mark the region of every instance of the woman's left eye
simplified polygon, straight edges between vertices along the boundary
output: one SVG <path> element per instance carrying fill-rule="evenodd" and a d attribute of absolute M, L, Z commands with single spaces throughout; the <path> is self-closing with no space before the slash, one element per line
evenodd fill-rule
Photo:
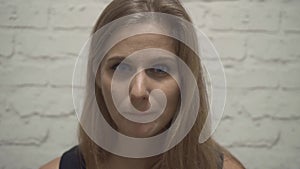
<path fill-rule="evenodd" d="M 161 65 L 155 65 L 151 68 L 148 70 L 152 72 L 151 73 L 165 74 L 169 71 L 169 67 L 165 65 L 159 64 Z"/>

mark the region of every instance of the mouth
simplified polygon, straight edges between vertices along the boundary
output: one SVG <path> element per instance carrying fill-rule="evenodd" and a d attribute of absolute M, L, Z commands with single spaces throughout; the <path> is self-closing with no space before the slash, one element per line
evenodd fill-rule
<path fill-rule="evenodd" d="M 123 113 L 131 115 L 135 115 L 139 116 L 139 115 L 143 116 L 148 115 L 152 115 L 157 114 L 148 110 L 146 111 L 128 111 Z"/>
<path fill-rule="evenodd" d="M 147 123 L 151 122 L 155 120 L 159 117 L 160 117 L 161 114 L 157 112 L 149 111 L 145 111 L 141 112 L 137 111 L 127 111 L 122 114 L 122 115 L 129 120 L 132 121 L 139 123 Z"/>

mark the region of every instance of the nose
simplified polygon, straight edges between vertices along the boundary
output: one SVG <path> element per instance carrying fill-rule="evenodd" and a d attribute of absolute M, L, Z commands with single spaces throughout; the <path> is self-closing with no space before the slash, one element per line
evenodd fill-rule
<path fill-rule="evenodd" d="M 141 71 L 133 78 L 131 83 L 130 86 L 130 99 L 133 106 L 140 111 L 145 111 L 149 109 L 150 108 L 149 97 L 149 86 L 147 76 L 145 72 L 146 71 Z"/>

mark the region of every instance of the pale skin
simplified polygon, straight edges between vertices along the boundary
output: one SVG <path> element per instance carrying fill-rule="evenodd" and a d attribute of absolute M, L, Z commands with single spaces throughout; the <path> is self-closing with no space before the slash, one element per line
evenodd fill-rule
<path fill-rule="evenodd" d="M 111 96 L 111 82 L 114 71 L 112 67 L 120 62 L 120 60 L 108 61 L 112 58 L 119 56 L 125 57 L 136 51 L 147 48 L 159 48 L 175 53 L 174 42 L 170 39 L 164 36 L 156 35 L 139 35 L 141 36 L 132 37 L 123 41 L 115 46 L 108 54 L 103 63 L 100 69 L 101 74 L 97 74 L 96 84 L 101 88 L 106 105 L 113 120 L 117 127 L 119 132 L 132 137 L 149 137 L 158 134 L 164 130 L 174 115 L 180 97 L 178 85 L 174 79 L 160 71 L 154 70 L 154 72 L 147 72 L 146 70 L 139 73 L 133 79 L 129 89 L 130 100 L 133 106 L 140 111 L 146 111 L 149 107 L 149 93 L 151 90 L 159 88 L 165 93 L 168 100 L 167 106 L 163 114 L 157 119 L 152 122 L 146 123 L 138 123 L 130 121 L 118 113 L 113 103 Z M 150 169 L 153 164 L 158 160 L 158 156 L 148 158 L 134 159 L 111 155 L 105 166 L 110 169 Z M 233 160 L 226 156 L 225 155 L 223 169 L 240 169 L 241 167 Z M 41 167 L 40 169 L 59 169 L 60 156 Z"/>

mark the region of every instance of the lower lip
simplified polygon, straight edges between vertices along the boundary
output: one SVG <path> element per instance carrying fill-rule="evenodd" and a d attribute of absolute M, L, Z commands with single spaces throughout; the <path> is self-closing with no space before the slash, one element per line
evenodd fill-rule
<path fill-rule="evenodd" d="M 143 112 L 134 113 L 130 112 L 125 112 L 126 114 L 135 115 L 154 115 L 155 113 L 145 111 Z"/>

